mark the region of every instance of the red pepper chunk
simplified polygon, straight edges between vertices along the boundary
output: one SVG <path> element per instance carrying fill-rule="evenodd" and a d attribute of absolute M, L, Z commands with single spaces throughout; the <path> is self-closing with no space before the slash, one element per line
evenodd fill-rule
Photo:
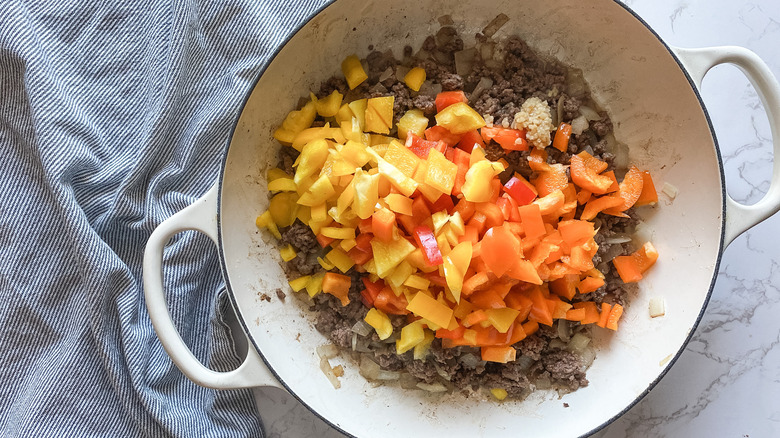
<path fill-rule="evenodd" d="M 405 146 L 420 158 L 427 159 L 431 149 L 435 149 L 443 154 L 446 153 L 447 145 L 444 141 L 435 141 L 425 140 L 417 136 L 413 133 L 409 133 L 406 140 Z"/>
<path fill-rule="evenodd" d="M 463 91 L 457 90 L 459 91 L 445 91 L 438 94 L 435 99 L 435 103 L 437 112 L 440 112 L 447 107 L 453 104 L 461 102 L 468 103 L 468 100 L 465 95 Z"/>
<path fill-rule="evenodd" d="M 425 261 L 430 266 L 435 266 L 443 264 L 443 258 L 434 234 L 432 230 L 425 226 L 417 226 L 414 231 L 414 235 L 420 249 L 422 250 Z"/>
<path fill-rule="evenodd" d="M 536 195 L 531 188 L 516 177 L 512 177 L 504 186 L 504 191 L 516 201 L 517 201 L 518 205 L 526 205 L 531 203 L 536 197 Z"/>

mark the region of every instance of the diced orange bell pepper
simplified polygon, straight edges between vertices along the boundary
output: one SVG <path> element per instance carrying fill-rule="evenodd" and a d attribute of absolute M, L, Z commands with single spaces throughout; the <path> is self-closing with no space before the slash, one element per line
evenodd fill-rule
<path fill-rule="evenodd" d="M 516 358 L 516 350 L 510 346 L 504 347 L 481 347 L 481 356 L 482 360 L 490 362 L 504 363 L 513 362 Z"/>
<path fill-rule="evenodd" d="M 536 188 L 539 196 L 545 196 L 557 190 L 562 190 L 570 183 L 564 166 L 559 164 L 549 165 L 548 171 L 539 171 L 537 178 L 532 179 L 531 182 Z"/>
<path fill-rule="evenodd" d="M 478 271 L 473 275 L 465 280 L 463 286 L 462 294 L 466 296 L 471 295 L 477 291 L 481 290 L 487 287 L 490 283 L 490 279 L 487 273 L 482 271 Z"/>
<path fill-rule="evenodd" d="M 572 180 L 578 187 L 588 190 L 593 193 L 598 194 L 605 194 L 613 183 L 612 179 L 604 175 L 600 175 L 591 167 L 586 166 L 585 160 L 579 154 L 571 157 L 570 166 L 570 172 Z"/>
<path fill-rule="evenodd" d="M 626 174 L 623 180 L 619 185 L 619 189 L 616 195 L 618 197 L 623 201 L 620 205 L 604 210 L 603 213 L 619 216 L 626 216 L 622 212 L 633 206 L 639 198 L 642 192 L 643 182 L 642 174 L 636 166 L 632 166 Z"/>
<path fill-rule="evenodd" d="M 569 274 L 558 279 L 554 280 L 549 283 L 550 290 L 557 295 L 570 301 L 573 298 L 577 291 L 576 289 L 579 282 L 579 276 L 575 274 Z"/>
<path fill-rule="evenodd" d="M 470 154 L 476 145 L 481 148 L 485 149 L 485 144 L 478 130 L 473 130 L 463 134 L 458 142 L 457 147 Z"/>
<path fill-rule="evenodd" d="M 531 169 L 537 172 L 545 172 L 550 170 L 550 166 L 547 162 L 548 156 L 547 152 L 544 149 L 534 148 L 530 153 L 527 158 Z"/>
<path fill-rule="evenodd" d="M 643 273 L 655 263 L 658 257 L 658 253 L 652 243 L 646 242 L 640 249 L 628 256 L 618 256 L 613 259 L 613 264 L 622 280 L 626 283 L 637 282 L 643 277 Z"/>
<path fill-rule="evenodd" d="M 540 237 L 546 234 L 546 229 L 542 218 L 540 206 L 535 203 L 522 206 L 518 208 L 519 213 L 522 225 L 525 232 L 526 238 L 533 239 Z"/>
<path fill-rule="evenodd" d="M 351 277 L 331 272 L 326 272 L 322 281 L 322 288 L 323 292 L 333 295 L 341 300 L 342 306 L 346 306 L 350 301 L 348 297 L 348 293 L 351 285 Z"/>
<path fill-rule="evenodd" d="M 465 327 L 471 327 L 471 326 L 487 320 L 488 316 L 484 309 L 477 309 L 462 319 L 461 324 Z"/>
<path fill-rule="evenodd" d="M 595 291 L 604 285 L 605 283 L 604 279 L 588 276 L 579 281 L 576 287 L 581 294 L 586 294 Z"/>
<path fill-rule="evenodd" d="M 562 122 L 559 126 L 555 134 L 553 142 L 553 147 L 557 149 L 562 152 L 565 152 L 568 148 L 569 141 L 572 130 L 572 126 L 568 123 Z"/>
<path fill-rule="evenodd" d="M 485 142 L 492 140 L 499 144 L 503 149 L 511 151 L 525 151 L 530 148 L 526 139 L 526 134 L 525 130 L 514 129 L 497 126 L 489 127 L 486 126 L 481 128 L 481 134 Z"/>
<path fill-rule="evenodd" d="M 490 228 L 500 226 L 504 223 L 504 218 L 503 213 L 501 209 L 497 204 L 490 202 L 485 202 L 475 204 L 476 212 L 483 214 L 486 218 L 485 223 L 485 228 Z"/>
<path fill-rule="evenodd" d="M 374 212 L 372 216 L 372 229 L 373 233 L 376 238 L 385 242 L 390 242 L 397 237 L 396 216 L 393 212 L 386 208 L 381 208 Z"/>
<path fill-rule="evenodd" d="M 655 205 L 658 201 L 658 197 L 655 186 L 652 179 L 651 175 L 649 171 L 642 171 L 643 185 L 642 192 L 637 200 L 633 206 Z"/>
<path fill-rule="evenodd" d="M 604 328 L 608 324 L 608 320 L 612 307 L 609 303 L 601 303 L 601 310 L 599 316 L 599 321 L 595 323 L 600 327 Z"/>
<path fill-rule="evenodd" d="M 426 140 L 433 141 L 442 141 L 449 146 L 454 147 L 460 140 L 460 136 L 452 133 L 444 127 L 437 125 L 433 126 L 433 127 L 426 129 L 424 134 Z"/>
<path fill-rule="evenodd" d="M 581 220 L 592 220 L 601 212 L 608 213 L 608 210 L 619 206 L 623 204 L 624 200 L 618 196 L 610 195 L 608 196 L 603 196 L 596 198 L 591 198 L 586 204 L 580 217 Z"/>
<path fill-rule="evenodd" d="M 541 288 L 535 287 L 527 292 L 527 297 L 530 298 L 533 303 L 529 316 L 529 320 L 550 326 L 553 324 L 552 313 L 547 300 L 543 294 Z"/>
<path fill-rule="evenodd" d="M 615 304 L 612 308 L 607 319 L 606 328 L 616 331 L 618 328 L 618 322 L 623 313 L 623 307 L 619 304 Z"/>
<path fill-rule="evenodd" d="M 566 312 L 565 319 L 572 321 L 582 321 L 586 316 L 586 311 L 583 307 L 579 309 L 571 309 Z"/>
<path fill-rule="evenodd" d="M 481 241 L 482 258 L 488 267 L 495 275 L 499 277 L 509 270 L 522 254 L 520 252 L 520 243 L 517 237 L 506 227 L 501 226 L 488 229 Z"/>
<path fill-rule="evenodd" d="M 435 99 L 435 103 L 437 112 L 440 112 L 447 107 L 453 104 L 460 102 L 468 103 L 468 100 L 465 95 L 463 91 L 457 90 L 459 91 L 445 91 L 438 94 Z"/>
<path fill-rule="evenodd" d="M 598 307 L 595 302 L 589 301 L 579 302 L 572 304 L 575 309 L 585 309 L 585 317 L 579 322 L 582 324 L 588 324 L 595 323 L 599 322 L 600 318 Z"/>
<path fill-rule="evenodd" d="M 407 309 L 408 302 L 404 294 L 396 296 L 390 287 L 384 287 L 379 293 L 374 300 L 374 307 L 388 314 L 403 315 L 410 313 Z"/>

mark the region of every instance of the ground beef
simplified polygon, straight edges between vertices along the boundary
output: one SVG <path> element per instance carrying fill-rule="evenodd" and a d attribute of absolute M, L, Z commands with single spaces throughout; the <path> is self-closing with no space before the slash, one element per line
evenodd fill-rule
<path fill-rule="evenodd" d="M 431 116 L 435 114 L 436 107 L 435 106 L 435 101 L 433 97 L 426 95 L 418 95 L 413 98 L 412 103 L 414 108 L 422 110 L 426 116 Z"/>
<path fill-rule="evenodd" d="M 453 73 L 446 73 L 441 75 L 439 79 L 443 90 L 446 91 L 461 90 L 464 84 L 463 80 L 461 76 Z"/>
<path fill-rule="evenodd" d="M 563 113 L 562 111 L 563 120 L 569 122 L 580 115 L 579 110 L 581 103 L 577 98 L 563 94 L 563 98 L 562 105 Z"/>
<path fill-rule="evenodd" d="M 420 360 L 412 360 L 407 364 L 406 369 L 410 374 L 421 381 L 429 384 L 434 382 L 438 376 L 438 372 L 432 362 Z"/>
<path fill-rule="evenodd" d="M 567 385 L 570 389 L 575 390 L 582 386 L 587 386 L 588 382 L 582 369 L 582 365 L 580 357 L 571 352 L 563 350 L 557 350 L 549 353 L 543 356 L 542 361 L 545 370 L 549 372 L 552 379 L 559 383 Z"/>
<path fill-rule="evenodd" d="M 282 289 L 277 288 L 275 291 L 275 293 L 278 299 L 283 302 L 285 301 L 286 295 L 282 290 Z"/>
<path fill-rule="evenodd" d="M 277 167 L 281 168 L 287 173 L 291 175 L 295 172 L 293 165 L 299 154 L 299 152 L 293 148 L 289 147 L 283 147 L 279 149 L 278 156 L 278 162 Z"/>
<path fill-rule="evenodd" d="M 319 251 L 320 247 L 313 232 L 308 226 L 297 220 L 293 224 L 282 233 L 281 244 L 291 244 L 298 252 L 309 253 Z M 301 258 L 300 256 L 295 259 Z"/>
<path fill-rule="evenodd" d="M 598 137 L 603 137 L 612 132 L 613 128 L 612 122 L 606 114 L 602 112 L 602 118 L 598 120 L 590 121 L 589 127 Z"/>
<path fill-rule="evenodd" d="M 343 349 L 351 348 L 351 342 L 353 333 L 350 325 L 345 323 L 342 320 L 342 323 L 338 325 L 332 330 L 330 332 L 330 338 L 333 343 L 339 347 Z"/>
<path fill-rule="evenodd" d="M 337 91 L 343 95 L 347 94 L 348 90 L 349 90 L 348 85 L 345 79 L 340 77 L 333 76 L 323 83 L 321 85 L 317 95 L 318 98 L 323 98 L 329 95 L 334 91 Z"/>
<path fill-rule="evenodd" d="M 536 361 L 540 360 L 542 351 L 548 347 L 549 340 L 534 334 L 515 344 L 516 347 L 523 356 L 526 356 Z"/>
<path fill-rule="evenodd" d="M 404 368 L 404 362 L 401 356 L 397 355 L 394 351 L 388 351 L 386 352 L 380 352 L 375 354 L 375 359 L 376 363 L 380 365 L 381 368 L 392 371 L 396 371 L 400 370 Z"/>
<path fill-rule="evenodd" d="M 320 266 L 313 254 L 308 254 L 301 252 L 293 259 L 287 262 L 287 270 L 299 274 L 298 276 L 314 274 L 320 267 Z"/>

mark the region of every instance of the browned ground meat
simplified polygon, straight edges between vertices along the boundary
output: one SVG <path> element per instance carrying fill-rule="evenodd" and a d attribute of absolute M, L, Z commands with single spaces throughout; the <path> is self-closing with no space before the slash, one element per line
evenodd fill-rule
<path fill-rule="evenodd" d="M 322 83 L 316 96 L 323 97 L 336 90 L 345 95 L 344 102 L 370 97 L 393 96 L 395 123 L 408 109 L 419 109 L 434 122 L 435 104 L 433 96 L 412 91 L 397 77 L 398 68 L 425 67 L 428 80 L 446 90 L 464 90 L 468 96 L 482 77 L 489 78 L 494 84 L 469 103 L 481 114 L 493 117 L 494 123 L 510 122 L 526 98 L 537 97 L 547 101 L 554 114 L 560 102 L 563 121 L 570 122 L 579 115 L 582 104 L 593 105 L 587 96 L 567 94 L 566 71 L 562 65 L 539 58 L 519 37 L 509 37 L 504 44 L 505 57 L 499 68 L 492 68 L 477 55 L 471 72 L 463 77 L 455 73 L 454 52 L 463 49 L 463 42 L 452 27 L 444 27 L 434 36 L 428 37 L 423 44 L 420 59 L 408 45 L 404 49 L 402 62 L 395 60 L 390 52 L 371 51 L 366 60 L 368 80 L 351 91 L 343 78 L 333 77 Z M 370 346 L 372 359 L 385 370 L 404 371 L 424 383 L 441 382 L 456 389 L 505 388 L 511 397 L 523 397 L 532 390 L 537 379 L 549 380 L 559 387 L 573 390 L 588 384 L 580 357 L 574 353 L 554 347 L 558 332 L 557 326 L 542 326 L 538 332 L 515 344 L 519 359 L 510 365 L 481 362 L 480 349 L 471 347 L 443 348 L 440 338 L 434 339 L 425 360 L 413 360 L 411 351 L 401 355 L 395 354 L 395 342 L 381 342 L 376 333 L 357 338 L 358 344 Z M 353 270 L 348 273 L 352 280 L 347 307 L 330 294 L 319 294 L 313 298 L 313 309 L 317 312 L 315 327 L 343 349 L 351 350 L 354 324 L 365 317 L 368 310 L 361 302 L 362 274 Z M 605 275 L 605 286 L 585 296 L 577 294 L 573 301 L 592 300 L 596 302 L 624 303 L 631 289 L 621 282 L 611 265 L 602 259 L 607 255 L 631 253 L 631 244 L 609 244 L 605 239 L 618 233 L 632 233 L 637 218 L 624 219 L 600 214 L 601 231 L 595 238 L 600 247 L 593 262 Z M 551 147 L 547 148 L 549 163 L 568 164 L 572 155 L 585 150 L 608 163 L 611 170 L 614 157 L 609 150 L 606 138 L 611 134 L 613 127 L 608 115 L 601 113 L 601 119 L 591 121 L 587 130 L 571 137 L 568 151 L 561 152 Z M 311 274 L 321 269 L 316 257 L 322 252 L 315 236 L 308 227 L 297 221 L 291 227 L 282 230 L 282 244 L 292 244 L 300 254 L 287 265 L 291 276 Z M 506 151 L 494 142 L 486 145 L 486 158 L 493 160 L 506 159 L 508 169 L 500 176 L 503 183 L 516 172 L 528 179 L 536 177 L 527 160 L 528 152 Z M 292 165 L 298 153 L 291 148 L 282 148 L 279 158 L 280 167 L 292 174 Z M 390 316 L 394 327 L 398 329 L 407 323 L 406 316 Z M 571 322 L 569 332 L 584 332 L 585 328 Z M 318 117 L 314 126 L 321 126 L 326 121 Z M 477 35 L 479 41 L 485 41 L 485 36 Z"/>

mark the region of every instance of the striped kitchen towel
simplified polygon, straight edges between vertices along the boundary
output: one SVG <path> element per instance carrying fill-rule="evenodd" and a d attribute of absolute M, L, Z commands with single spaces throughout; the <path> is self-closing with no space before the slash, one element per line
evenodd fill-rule
<path fill-rule="evenodd" d="M 256 0 L 21 1 L 0 1 L 0 335 L 0 436 L 113 437 L 160 436 L 213 437 L 263 436 L 251 391 L 214 391 L 197 386 L 184 377 L 165 354 L 153 330 L 144 304 L 140 263 L 147 238 L 160 222 L 191 203 L 215 182 L 238 109 L 263 64 L 285 37 L 323 4 L 323 0 L 278 1 Z M 204 236 L 191 232 L 178 235 L 165 251 L 165 280 L 171 313 L 185 341 L 203 362 L 220 371 L 240 364 L 222 316 L 228 307 L 215 248 Z"/>

